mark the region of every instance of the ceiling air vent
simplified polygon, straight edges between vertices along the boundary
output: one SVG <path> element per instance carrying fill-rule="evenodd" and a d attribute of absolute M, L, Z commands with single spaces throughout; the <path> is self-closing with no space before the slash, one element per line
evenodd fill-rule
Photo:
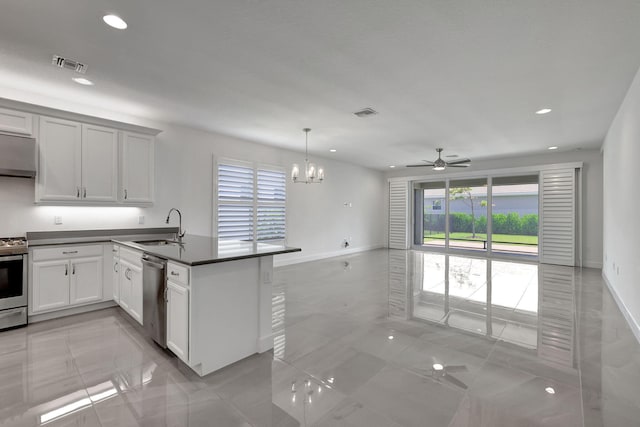
<path fill-rule="evenodd" d="M 379 113 L 371 108 L 365 108 L 361 110 L 353 113 L 355 115 L 361 118 L 363 118 L 378 114 Z"/>
<path fill-rule="evenodd" d="M 74 71 L 82 74 L 86 74 L 87 67 L 86 65 L 74 60 L 62 57 L 57 55 L 53 55 L 52 64 L 58 67 Z"/>

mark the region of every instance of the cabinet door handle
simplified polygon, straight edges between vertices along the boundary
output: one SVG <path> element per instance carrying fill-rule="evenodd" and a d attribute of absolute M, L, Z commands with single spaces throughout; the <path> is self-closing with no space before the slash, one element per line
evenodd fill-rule
<path fill-rule="evenodd" d="M 119 263 L 115 262 L 113 268 L 115 273 L 116 272 L 117 274 L 118 270 L 118 264 Z"/>
<path fill-rule="evenodd" d="M 77 187 L 77 193 L 76 197 L 79 198 L 80 198 L 80 189 L 81 188 Z"/>
<path fill-rule="evenodd" d="M 68 276 L 68 264 L 66 264 L 65 267 L 65 274 L 63 275 Z"/>
<path fill-rule="evenodd" d="M 176 271 L 172 271 L 169 273 L 173 276 L 179 276 L 179 273 L 174 272 Z"/>
<path fill-rule="evenodd" d="M 127 189 L 125 189 L 124 192 L 124 199 L 126 200 L 128 197 Z"/>
<path fill-rule="evenodd" d="M 87 196 L 87 192 L 86 187 L 83 187 L 83 198 L 86 198 Z"/>
<path fill-rule="evenodd" d="M 128 267 L 127 270 L 125 272 L 125 277 L 129 280 L 131 280 L 130 273 L 131 271 Z"/>
<path fill-rule="evenodd" d="M 75 275 L 75 264 L 72 264 L 72 275 Z"/>
<path fill-rule="evenodd" d="M 66 255 L 71 254 L 76 254 L 79 252 L 76 250 L 74 251 L 63 251 L 62 253 Z"/>

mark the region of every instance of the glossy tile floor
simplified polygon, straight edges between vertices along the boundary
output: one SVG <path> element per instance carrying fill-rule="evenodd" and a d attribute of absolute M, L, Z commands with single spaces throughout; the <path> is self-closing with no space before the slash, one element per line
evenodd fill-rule
<path fill-rule="evenodd" d="M 381 250 L 276 269 L 273 301 L 274 351 L 244 360 L 201 379 L 154 344 L 117 308 L 51 321 L 0 333 L 0 426 L 335 426 L 600 426 L 615 427 L 640 426 L 640 348 L 603 283 L 599 271 L 425 253 Z"/>

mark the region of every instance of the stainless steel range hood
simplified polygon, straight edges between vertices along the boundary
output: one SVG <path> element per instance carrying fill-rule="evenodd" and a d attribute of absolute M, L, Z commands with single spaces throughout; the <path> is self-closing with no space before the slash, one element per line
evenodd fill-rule
<path fill-rule="evenodd" d="M 31 138 L 15 136 L 0 134 L 0 176 L 6 176 L 32 178 L 36 177 L 36 146 L 35 139 Z"/>

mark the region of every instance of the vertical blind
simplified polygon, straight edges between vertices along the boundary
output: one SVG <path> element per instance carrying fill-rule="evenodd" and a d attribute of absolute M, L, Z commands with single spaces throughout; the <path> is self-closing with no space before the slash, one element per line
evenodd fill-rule
<path fill-rule="evenodd" d="M 223 162 L 218 164 L 217 173 L 217 224 L 218 238 L 223 239 L 241 240 L 252 241 L 283 240 L 285 236 L 286 224 L 285 220 L 286 208 L 286 176 L 284 171 L 265 168 L 255 169 L 248 165 L 235 164 L 231 162 Z"/>

